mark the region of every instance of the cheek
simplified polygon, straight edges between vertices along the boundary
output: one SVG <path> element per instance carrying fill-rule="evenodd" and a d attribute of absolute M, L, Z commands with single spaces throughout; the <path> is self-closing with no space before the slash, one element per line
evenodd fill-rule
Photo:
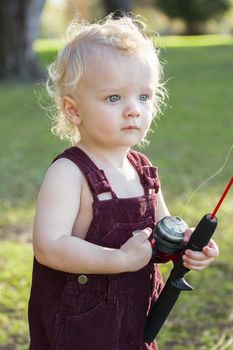
<path fill-rule="evenodd" d="M 97 118 L 97 122 L 100 127 L 106 130 L 110 130 L 115 127 L 119 124 L 119 120 L 118 113 L 113 108 L 109 108 L 105 107 L 104 109 L 103 107 L 98 109 Z"/>
<path fill-rule="evenodd" d="M 146 111 L 144 121 L 145 127 L 148 127 L 149 128 L 153 119 L 153 113 L 152 109 L 150 109 Z"/>
<path fill-rule="evenodd" d="M 101 120 L 103 121 L 100 123 L 100 127 L 107 132 L 111 133 L 112 131 L 114 132 L 118 126 L 118 124 L 115 119 L 110 117 L 109 115 L 107 118 Z"/>
<path fill-rule="evenodd" d="M 101 133 L 105 133 L 106 135 L 111 133 L 115 130 L 116 130 L 118 124 L 116 118 L 115 118 L 109 113 L 99 113 L 97 114 L 96 114 L 92 121 L 92 127 L 94 127 L 97 131 L 98 129 Z"/>

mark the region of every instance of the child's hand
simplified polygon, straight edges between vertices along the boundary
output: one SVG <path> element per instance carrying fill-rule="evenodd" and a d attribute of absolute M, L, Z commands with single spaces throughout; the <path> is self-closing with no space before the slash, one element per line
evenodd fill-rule
<path fill-rule="evenodd" d="M 182 257 L 184 266 L 189 269 L 199 271 L 204 269 L 210 264 L 211 264 L 215 257 L 217 257 L 219 253 L 219 250 L 217 244 L 211 239 L 208 244 L 207 246 L 203 247 L 203 251 L 193 251 L 189 249 L 184 251 L 186 252 L 185 253 Z M 191 235 L 194 230 L 190 228 L 185 231 L 184 237 L 184 241 L 186 244 L 189 240 Z"/>
<path fill-rule="evenodd" d="M 124 245 L 120 249 L 121 253 L 124 260 L 124 271 L 136 271 L 142 268 L 150 261 L 152 254 L 152 250 L 150 242 L 149 243 L 148 239 L 153 231 L 149 228 L 145 228 L 147 229 L 137 231 L 131 238 L 126 241 Z"/>

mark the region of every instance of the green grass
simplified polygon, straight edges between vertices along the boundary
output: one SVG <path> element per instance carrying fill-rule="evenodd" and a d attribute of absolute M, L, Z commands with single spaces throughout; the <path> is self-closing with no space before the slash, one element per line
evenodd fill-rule
<path fill-rule="evenodd" d="M 199 35 L 193 36 L 177 36 L 159 37 L 156 41 L 157 45 L 161 46 L 162 47 L 170 47 L 168 48 L 175 47 L 203 47 L 228 45 L 232 45 L 233 43 L 233 37 L 230 35 L 205 35 L 197 36 Z"/>
<path fill-rule="evenodd" d="M 32 258 L 32 248 L 30 244 L 20 244 L 15 242 L 5 241 L 1 241 L 0 248 L 0 271 L 1 269 L 0 283 L 0 349 L 6 349 L 2 346 L 8 345 L 7 349 L 22 350 L 29 349 L 26 345 L 28 342 L 27 308 L 27 302 L 30 285 Z"/>
<path fill-rule="evenodd" d="M 19 225 L 23 222 L 28 224 L 31 220 L 33 204 L 36 198 L 36 193 L 53 154 L 63 147 L 55 138 L 51 137 L 49 130 L 49 121 L 39 106 L 31 85 L 21 86 L 16 85 L 14 86 L 0 86 L 1 106 L 1 129 L 0 134 L 2 147 L 0 151 L 1 183 L 5 186 L 1 186 L 0 193 L 1 200 L 0 205 L 0 235 L 4 233 L 5 227 Z"/>
<path fill-rule="evenodd" d="M 165 64 L 165 78 L 170 97 L 164 114 L 154 126 L 154 132 L 150 134 L 151 145 L 144 151 L 158 167 L 165 197 L 171 212 L 179 216 L 183 213 L 185 204 L 195 189 L 214 172 L 221 167 L 233 142 L 232 93 L 232 65 L 233 49 L 232 42 L 212 37 L 163 39 L 161 56 Z M 0 137 L 1 141 L 0 156 L 0 235 L 3 239 L 0 244 L 0 349 L 26 350 L 28 335 L 26 311 L 29 292 L 32 260 L 32 248 L 29 244 L 9 241 L 12 237 L 22 237 L 22 233 L 30 233 L 37 193 L 46 170 L 54 156 L 67 146 L 49 133 L 49 121 L 44 112 L 39 106 L 32 85 L 17 85 L 1 84 L 0 89 L 1 119 Z M 191 293 L 183 293 L 165 326 L 159 334 L 158 341 L 161 350 L 212 350 L 213 345 L 217 343 L 215 350 L 231 349 L 231 335 L 233 330 L 232 313 L 233 297 L 232 268 L 233 264 L 232 249 L 232 219 L 233 204 L 231 191 L 219 212 L 219 224 L 215 239 L 220 247 L 220 256 L 210 268 L 201 273 L 190 273 L 187 277 L 196 290 Z M 202 215 L 213 209 L 221 193 L 232 175 L 232 153 L 224 170 L 201 189 L 193 198 L 189 206 L 185 208 L 184 219 L 191 225 L 195 225 Z M 38 42 L 36 46 L 43 63 L 47 65 L 55 54 L 56 46 L 52 47 L 44 42 Z M 166 277 L 171 267 L 169 264 L 161 267 Z"/>

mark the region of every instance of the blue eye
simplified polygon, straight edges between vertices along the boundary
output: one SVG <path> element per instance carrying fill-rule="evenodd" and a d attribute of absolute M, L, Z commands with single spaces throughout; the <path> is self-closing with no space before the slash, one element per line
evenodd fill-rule
<path fill-rule="evenodd" d="M 140 97 L 140 101 L 145 102 L 149 99 L 149 96 L 145 94 L 141 94 L 143 95 L 140 95 L 139 99 Z"/>
<path fill-rule="evenodd" d="M 120 96 L 118 95 L 112 95 L 108 97 L 107 100 L 113 103 L 119 101 L 120 100 Z"/>

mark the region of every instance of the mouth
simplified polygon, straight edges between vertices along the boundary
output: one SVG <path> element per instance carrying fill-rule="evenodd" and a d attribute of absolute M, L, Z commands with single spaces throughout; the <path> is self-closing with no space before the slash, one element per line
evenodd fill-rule
<path fill-rule="evenodd" d="M 139 127 L 135 125 L 129 125 L 131 126 L 124 127 L 123 130 L 139 130 Z"/>

